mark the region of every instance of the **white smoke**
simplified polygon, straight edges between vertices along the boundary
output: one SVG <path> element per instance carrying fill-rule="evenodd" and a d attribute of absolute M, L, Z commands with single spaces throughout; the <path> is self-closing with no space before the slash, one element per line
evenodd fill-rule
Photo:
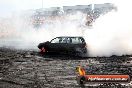
<path fill-rule="evenodd" d="M 33 22 L 32 19 L 28 19 L 31 18 L 31 14 L 21 14 L 17 16 L 14 16 L 10 18 L 6 18 L 8 19 L 1 24 L 5 24 L 1 26 L 1 30 L 0 33 L 5 36 L 0 36 L 0 42 L 1 40 L 0 46 L 13 47 L 13 48 L 24 49 L 37 49 L 37 45 L 41 42 L 49 41 L 53 38 L 59 36 L 81 36 L 83 34 L 82 30 L 82 24 L 84 24 L 83 21 L 85 19 L 81 19 L 86 17 L 85 15 L 79 12 L 74 14 L 62 16 L 50 17 L 46 19 L 44 25 L 42 25 L 42 27 L 37 29 L 33 27 L 32 22 Z"/>
<path fill-rule="evenodd" d="M 132 22 L 132 15 L 130 7 L 131 7 L 130 2 L 124 1 L 122 1 L 118 2 L 118 0 L 115 2 L 115 6 L 116 4 L 118 10 L 116 11 L 109 12 L 108 14 L 104 15 L 99 17 L 94 24 L 93 29 L 91 30 L 87 30 L 85 33 L 85 34 L 87 41 L 89 53 L 92 56 L 106 56 L 117 55 L 121 55 L 132 54 L 132 26 L 131 28 Z"/>
<path fill-rule="evenodd" d="M 126 2 L 125 0 L 122 1 L 119 0 L 111 2 L 116 6 L 117 6 L 117 11 L 112 11 L 106 14 L 99 17 L 94 23 L 93 28 L 89 29 L 89 28 L 85 26 L 86 18 L 86 14 L 80 13 L 80 12 L 73 14 L 65 15 L 61 17 L 56 17 L 55 19 L 51 20 L 47 20 L 43 26 L 39 29 L 37 30 L 31 26 L 30 22 L 28 18 L 28 17 L 15 16 L 3 21 L 1 21 L 0 32 L 1 33 L 0 38 L 0 46 L 5 46 L 18 48 L 27 49 L 37 49 L 37 45 L 41 42 L 47 41 L 55 37 L 60 36 L 83 36 L 86 40 L 88 48 L 88 52 L 90 56 L 104 56 L 119 55 L 132 54 L 132 30 L 131 23 L 132 23 L 131 19 L 132 17 L 131 8 L 130 2 Z"/>

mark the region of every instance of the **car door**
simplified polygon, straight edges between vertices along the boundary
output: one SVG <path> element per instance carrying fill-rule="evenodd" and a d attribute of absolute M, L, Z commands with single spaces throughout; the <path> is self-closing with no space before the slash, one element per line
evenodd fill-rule
<path fill-rule="evenodd" d="M 49 44 L 48 47 L 49 51 L 54 52 L 61 52 L 62 50 L 62 44 L 59 42 L 61 42 L 61 38 L 59 37 L 52 39 Z"/>
<path fill-rule="evenodd" d="M 61 44 L 61 51 L 65 53 L 67 53 L 68 49 L 68 37 L 62 37 Z"/>
<path fill-rule="evenodd" d="M 72 42 L 72 37 L 68 37 L 67 39 L 67 43 L 65 45 L 65 51 L 69 53 L 72 53 L 74 48 L 74 44 Z"/>
<path fill-rule="evenodd" d="M 71 37 L 70 39 L 70 43 L 68 44 L 69 52 L 73 52 L 73 53 L 77 51 L 79 51 L 79 49 L 83 47 L 83 45 L 81 39 L 78 37 Z"/>

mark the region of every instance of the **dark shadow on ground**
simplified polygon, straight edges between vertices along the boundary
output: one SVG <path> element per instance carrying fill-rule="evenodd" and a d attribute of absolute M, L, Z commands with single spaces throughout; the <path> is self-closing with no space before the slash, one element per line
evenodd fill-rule
<path fill-rule="evenodd" d="M 47 53 L 43 54 L 39 52 L 37 52 L 37 55 L 42 57 L 45 58 L 59 59 L 64 60 L 81 60 L 90 59 L 94 59 L 100 62 L 101 63 L 105 63 L 109 62 L 107 63 L 112 62 L 125 63 L 123 62 L 131 60 L 131 58 L 128 57 L 132 57 L 132 55 L 125 55 L 119 56 L 113 55 L 109 57 L 104 57 L 106 56 L 102 57 L 85 57 L 77 56 L 73 54 L 71 54 L 57 53 L 53 52 L 55 53 Z"/>
<path fill-rule="evenodd" d="M 38 51 L 38 55 L 44 58 L 50 58 L 54 59 L 67 60 L 82 60 L 90 58 L 91 57 L 83 57 L 69 54 L 57 53 L 47 53 L 43 54 L 39 52 Z"/>

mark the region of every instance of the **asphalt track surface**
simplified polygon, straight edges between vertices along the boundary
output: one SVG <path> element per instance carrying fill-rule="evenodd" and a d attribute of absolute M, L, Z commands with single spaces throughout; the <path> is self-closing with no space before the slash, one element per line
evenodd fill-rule
<path fill-rule="evenodd" d="M 86 69 L 88 74 L 99 74 L 97 73 L 104 74 L 119 74 L 117 73 L 123 74 L 127 74 L 131 76 L 132 76 L 132 56 L 130 55 L 121 56 L 101 57 L 90 57 L 84 58 L 67 55 L 54 54 L 50 54 L 42 55 L 38 52 L 33 50 L 20 50 L 5 48 L 0 48 L 0 88 L 132 88 L 132 81 L 128 83 L 122 84 L 124 83 L 114 83 L 110 84 L 106 83 L 97 84 L 99 83 L 90 84 L 86 84 L 83 86 L 78 85 L 76 79 L 77 71 L 76 73 L 76 68 L 77 66 L 81 66 L 85 68 Z"/>

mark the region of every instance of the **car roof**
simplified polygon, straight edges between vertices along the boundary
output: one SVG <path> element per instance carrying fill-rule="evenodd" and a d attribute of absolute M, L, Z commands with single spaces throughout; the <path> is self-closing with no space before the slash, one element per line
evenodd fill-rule
<path fill-rule="evenodd" d="M 56 37 L 59 38 L 84 38 L 81 36 L 58 36 L 60 37 Z"/>

